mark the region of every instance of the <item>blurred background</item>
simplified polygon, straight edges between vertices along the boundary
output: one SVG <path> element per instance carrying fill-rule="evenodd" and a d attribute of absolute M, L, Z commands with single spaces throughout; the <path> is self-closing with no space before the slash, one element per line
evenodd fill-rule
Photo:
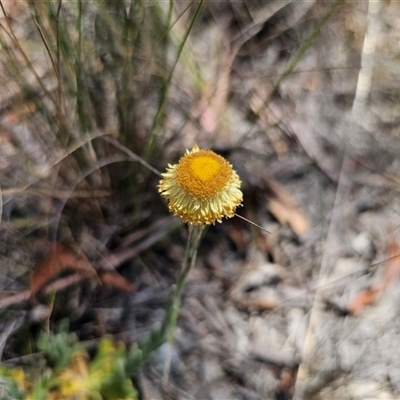
<path fill-rule="evenodd" d="M 173 344 L 161 346 L 128 377 L 135 393 L 123 398 L 151 399 L 400 399 L 400 313 L 399 158 L 400 3 L 392 1 L 298 1 L 294 0 L 160 1 L 0 1 L 0 220 L 0 350 L 3 376 L 22 367 L 33 381 L 64 367 L 79 375 L 66 349 L 88 348 L 84 365 L 91 366 L 106 336 L 125 345 L 120 356 L 103 350 L 110 359 L 120 358 L 162 322 L 167 298 L 184 255 L 187 227 L 171 215 L 158 193 L 157 184 L 168 163 L 174 164 L 194 143 L 227 157 L 241 177 L 245 201 L 237 213 L 262 226 L 269 234 L 235 217 L 207 229 L 185 292 Z M 49 350 L 40 338 L 63 331 L 60 341 Z M 33 389 L 20 379 L 26 393 Z M 122 398 L 101 393 L 103 399 Z M 42 372 L 32 372 L 40 364 Z"/>

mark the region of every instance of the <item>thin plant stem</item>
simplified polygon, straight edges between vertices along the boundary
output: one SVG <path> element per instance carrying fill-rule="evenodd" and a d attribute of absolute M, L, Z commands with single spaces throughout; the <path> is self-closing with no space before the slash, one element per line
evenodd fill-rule
<path fill-rule="evenodd" d="M 180 299 L 184 288 L 186 283 L 186 279 L 196 260 L 197 253 L 197 249 L 204 229 L 204 225 L 196 226 L 198 225 L 189 225 L 189 233 L 185 256 L 185 258 L 177 280 L 174 296 L 175 299 Z"/>
<path fill-rule="evenodd" d="M 192 18 L 190 22 L 189 26 L 179 47 L 175 59 L 174 63 L 171 68 L 163 86 L 161 90 L 161 95 L 159 105 L 152 125 L 150 131 L 150 133 L 145 151 L 145 159 L 148 159 L 153 150 L 155 143 L 156 136 L 158 132 L 158 130 L 162 123 L 163 118 L 163 114 L 167 101 L 167 97 L 168 93 L 172 80 L 173 75 L 184 48 L 188 39 L 190 33 L 193 27 L 201 8 L 204 0 L 200 0 Z M 194 4 L 193 0 L 190 4 Z"/>
<path fill-rule="evenodd" d="M 205 225 L 199 226 L 189 225 L 189 232 L 184 259 L 177 279 L 177 283 L 172 287 L 167 304 L 165 317 L 160 327 L 152 331 L 148 337 L 132 347 L 127 355 L 125 368 L 127 376 L 131 375 L 148 360 L 152 352 L 158 348 L 168 340 L 171 345 L 175 330 L 177 319 L 179 314 L 182 294 L 185 287 L 188 274 L 195 264 L 198 248 Z M 170 356 L 167 355 L 167 362 L 170 361 Z M 166 369 L 169 373 L 169 364 Z"/>
<path fill-rule="evenodd" d="M 273 99 L 276 95 L 281 85 L 293 72 L 293 71 L 306 52 L 319 34 L 324 26 L 336 10 L 340 4 L 344 0 L 335 0 L 332 6 L 328 12 L 318 24 L 309 37 L 305 41 L 300 48 L 296 53 L 274 86 L 271 92 L 266 100 L 262 105 L 256 112 L 256 116 L 257 115 L 261 114 L 261 110 L 265 109 Z"/>
<path fill-rule="evenodd" d="M 176 325 L 180 309 L 182 292 L 186 284 L 186 280 L 189 273 L 195 263 L 198 247 L 204 227 L 204 225 L 199 226 L 189 225 L 189 235 L 183 264 L 179 274 L 176 286 L 171 293 L 172 301 L 172 307 L 171 320 L 168 328 L 167 337 L 168 335 L 167 342 L 168 346 L 166 356 L 163 375 L 163 383 L 167 385 L 170 370 L 172 355 L 172 348 Z"/>
<path fill-rule="evenodd" d="M 271 234 L 271 232 L 270 232 L 261 226 L 242 216 L 236 213 L 234 215 L 239 218 L 256 227 L 265 232 L 269 234 Z"/>
<path fill-rule="evenodd" d="M 2 1 L 0 0 L 0 7 L 3 13 L 9 31 L 6 32 L 12 40 L 15 45 L 26 62 L 27 68 L 31 71 L 35 78 L 38 83 L 49 98 L 56 105 L 56 101 L 44 84 L 42 80 L 37 73 L 25 52 L 21 46 L 19 41 L 15 34 L 13 29 L 9 18 L 6 12 Z"/>

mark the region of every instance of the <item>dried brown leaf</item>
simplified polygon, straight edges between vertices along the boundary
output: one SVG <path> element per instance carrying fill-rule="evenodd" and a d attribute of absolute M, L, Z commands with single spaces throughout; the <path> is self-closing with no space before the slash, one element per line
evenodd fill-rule
<path fill-rule="evenodd" d="M 119 274 L 117 272 L 107 271 L 99 271 L 98 274 L 99 278 L 104 285 L 113 287 L 113 288 L 128 292 L 132 292 L 134 290 L 135 286 Z"/>
<path fill-rule="evenodd" d="M 296 234 L 300 236 L 307 233 L 310 228 L 308 220 L 300 206 L 290 193 L 278 183 L 269 181 L 270 186 L 274 195 L 269 198 L 268 208 L 270 211 L 279 222 L 283 224 L 288 224 Z"/>
<path fill-rule="evenodd" d="M 381 293 L 388 288 L 389 285 L 399 277 L 400 273 L 400 246 L 395 241 L 391 241 L 388 246 L 388 260 L 386 264 L 383 276 L 382 281 L 373 287 L 369 289 L 365 290 L 358 294 L 356 298 L 352 300 L 348 307 L 349 313 L 354 314 L 360 311 L 367 306 L 373 304 Z"/>
<path fill-rule="evenodd" d="M 58 242 L 47 255 L 43 261 L 35 268 L 30 277 L 30 289 L 32 294 L 34 295 L 61 272 L 67 269 L 71 269 L 76 271 L 81 274 L 90 276 L 97 275 L 92 265 L 88 262 L 80 258 L 75 255 L 63 245 Z"/>
<path fill-rule="evenodd" d="M 355 314 L 359 312 L 367 306 L 373 304 L 376 300 L 381 291 L 380 289 L 376 288 L 369 288 L 359 293 L 356 297 L 356 298 L 351 301 L 347 308 L 349 313 L 351 314 Z"/>
<path fill-rule="evenodd" d="M 258 312 L 262 312 L 268 310 L 272 310 L 276 308 L 282 301 L 278 296 L 271 293 L 270 294 L 266 294 L 261 297 L 249 301 L 248 307 L 257 311 Z"/>

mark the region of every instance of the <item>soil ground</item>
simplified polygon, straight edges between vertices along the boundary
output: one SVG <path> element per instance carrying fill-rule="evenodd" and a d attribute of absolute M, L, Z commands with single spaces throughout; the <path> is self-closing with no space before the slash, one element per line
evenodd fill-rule
<path fill-rule="evenodd" d="M 399 40 L 400 3 L 375 1 L 332 3 L 283 1 L 247 2 L 206 2 L 206 10 L 193 27 L 188 46 L 193 57 L 209 84 L 198 93 L 187 83 L 188 65 L 177 68 L 169 94 L 176 103 L 167 107 L 166 137 L 172 138 L 163 156 L 172 163 L 195 143 L 226 155 L 243 180 L 244 202 L 238 213 L 265 228 L 269 234 L 235 217 L 208 228 L 187 286 L 172 348 L 164 344 L 138 375 L 135 382 L 142 399 L 295 399 L 387 400 L 400 398 L 400 275 L 399 197 L 400 183 Z M 95 237 L 121 258 L 116 264 L 124 278 L 135 286 L 135 290 L 104 289 L 78 284 L 72 286 L 75 307 L 70 313 L 71 327 L 84 341 L 108 333 L 130 344 L 144 337 L 163 319 L 165 302 L 184 252 L 186 228 L 167 213 L 158 197 L 155 179 L 153 192 L 148 197 L 161 217 L 133 232 L 109 226 L 80 230 L 78 245 L 90 254 Z M 32 242 L 24 246 L 25 228 L 14 224 L 15 209 L 30 209 L 34 200 L 28 196 L 15 196 L 3 206 L 2 240 L 11 247 L 3 251 L 0 284 L 4 291 L 2 300 L 27 290 L 27 281 L 19 278 L 28 272 L 22 258 L 32 255 Z M 43 168 L 40 146 L 5 111 L 1 117 L 1 175 L 7 188 L 17 186 L 18 173 L 25 171 L 25 153 L 31 165 Z M 28 320 L 40 320 L 41 305 L 26 306 L 24 302 L 1 322 L 0 343 L 5 361 L 16 356 L 13 337 Z M 46 253 L 44 238 L 34 238 L 39 261 Z M 168 382 L 163 381 L 164 367 L 169 354 L 173 354 Z M 186 119 L 175 109 L 186 109 Z M 164 161 L 155 167 L 165 168 Z"/>

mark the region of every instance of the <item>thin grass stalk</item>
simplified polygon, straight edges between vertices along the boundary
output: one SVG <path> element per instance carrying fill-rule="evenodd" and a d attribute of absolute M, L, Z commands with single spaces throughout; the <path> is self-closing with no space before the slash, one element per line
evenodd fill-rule
<path fill-rule="evenodd" d="M 61 79 L 61 51 L 60 44 L 61 46 L 60 37 L 60 17 L 62 5 L 62 0 L 59 0 L 56 16 L 56 72 L 58 83 L 57 91 L 58 101 L 58 106 L 57 110 L 59 122 L 60 136 L 62 140 L 64 145 L 66 145 L 68 140 L 69 133 L 65 121 L 65 100 L 63 86 Z"/>
<path fill-rule="evenodd" d="M 172 15 L 174 6 L 174 0 L 170 0 L 169 3 L 169 7 L 167 17 L 167 26 L 171 26 Z"/>
<path fill-rule="evenodd" d="M 64 117 L 63 108 L 63 95 L 62 84 L 60 76 L 60 72 L 59 49 L 59 38 L 57 38 L 57 57 L 56 61 L 52 55 L 48 42 L 47 42 L 40 25 L 36 19 L 32 14 L 31 16 L 33 21 L 37 29 L 47 53 L 51 63 L 56 76 L 57 82 L 57 102 L 56 106 L 57 112 L 57 116 L 59 131 L 60 136 L 64 145 L 66 144 L 65 131 Z M 57 27 L 59 23 L 57 18 Z M 57 28 L 57 35 L 59 34 Z"/>
<path fill-rule="evenodd" d="M 320 34 L 321 30 L 338 7 L 343 0 L 336 0 L 328 12 L 316 27 L 311 34 L 296 53 L 274 86 L 270 94 L 260 107 L 255 113 L 257 115 L 261 114 L 262 110 L 271 102 L 277 93 L 282 83 L 290 76 L 294 69 L 297 65 L 318 35 Z"/>
<path fill-rule="evenodd" d="M 288 66 L 280 77 L 278 81 L 275 85 L 267 102 L 268 104 L 276 94 L 279 88 L 283 81 L 285 81 L 288 76 L 290 76 L 294 69 L 297 65 L 313 42 L 320 33 L 321 30 L 326 23 L 343 0 L 336 0 L 329 11 L 316 27 L 311 34 L 300 48 L 296 53 L 291 61 Z"/>
<path fill-rule="evenodd" d="M 200 1 L 191 20 L 190 24 L 180 45 L 173 65 L 170 70 L 168 76 L 163 85 L 160 100 L 159 106 L 152 125 L 150 132 L 150 136 L 148 140 L 144 154 L 144 158 L 148 159 L 153 151 L 158 130 L 162 123 L 164 118 L 164 112 L 167 101 L 168 92 L 170 87 L 174 71 L 183 51 L 190 33 L 193 27 L 203 3 L 204 0 L 200 0 Z"/>
<path fill-rule="evenodd" d="M 44 93 L 56 107 L 56 102 L 35 70 L 14 33 L 11 27 L 8 17 L 4 10 L 0 0 L 0 5 L 3 10 L 5 18 L 7 22 L 7 28 L 0 23 L 0 46 L 2 53 L 2 59 L 1 63 L 4 69 L 11 78 L 17 83 L 21 90 L 18 97 L 22 104 L 26 104 L 26 102 L 34 104 L 37 109 L 41 110 L 42 114 L 50 126 L 57 126 L 51 108 L 47 104 L 40 99 Z M 27 71 L 30 71 L 39 85 L 38 87 L 30 81 L 30 77 Z M 22 54 L 23 60 L 27 63 L 22 66 L 20 58 L 18 54 Z M 12 43 L 7 43 L 9 38 Z M 43 91 L 40 91 L 39 86 Z M 16 103 L 14 106 L 17 107 Z"/>
<path fill-rule="evenodd" d="M 189 5 L 179 14 L 175 20 L 171 24 L 171 18 L 169 15 L 168 18 L 169 24 L 167 29 L 160 38 L 154 47 L 149 55 L 145 60 L 145 61 L 133 78 L 134 82 L 138 77 L 141 74 L 144 69 L 146 69 L 151 59 L 153 58 L 160 46 L 166 42 L 166 38 L 172 29 L 192 5 L 190 2 Z M 170 9 L 169 12 L 172 13 L 173 2 L 171 1 L 170 5 Z"/>
<path fill-rule="evenodd" d="M 60 107 L 61 109 L 62 95 L 62 86 L 60 78 L 61 72 L 61 64 L 60 43 L 60 16 L 62 4 L 62 0 L 59 0 L 56 17 L 56 56 L 57 64 L 56 62 L 57 70 L 57 74 L 59 86 L 58 87 L 58 92 Z"/>
<path fill-rule="evenodd" d="M 3 33 L 10 37 L 10 33 L 0 24 L 0 46 L 2 53 L 2 57 L 1 64 L 5 73 L 12 77 L 13 81 L 17 83 L 21 91 L 15 95 L 21 105 L 32 104 L 38 109 L 50 128 L 50 130 L 55 131 L 57 130 L 57 121 L 54 116 L 54 113 L 51 106 L 49 106 L 47 102 L 43 101 L 43 96 L 44 92 L 29 80 L 29 74 L 25 73 L 31 68 L 27 67 L 21 67 L 21 62 L 17 54 L 19 51 L 17 47 L 13 45 L 13 41 L 10 45 L 7 40 L 7 39 Z M 18 109 L 19 106 L 16 99 L 13 105 L 14 109 Z M 39 86 L 43 89 L 43 85 Z"/>
<path fill-rule="evenodd" d="M 79 124 L 80 129 L 85 132 L 89 131 L 90 123 L 87 121 L 85 109 L 83 74 L 82 59 L 82 42 L 83 38 L 82 25 L 82 2 L 83 1 L 79 0 L 78 5 L 78 15 L 77 28 L 78 34 L 77 51 L 77 55 L 76 59 L 74 63 L 75 83 L 76 87 L 76 110 L 78 118 Z"/>
<path fill-rule="evenodd" d="M 27 68 L 31 71 L 35 78 L 38 83 L 51 101 L 56 105 L 56 101 L 55 99 L 48 90 L 32 65 L 27 55 L 20 44 L 18 39 L 15 34 L 10 21 L 8 15 L 5 10 L 2 1 L 0 0 L 0 7 L 4 15 L 9 32 L 5 31 L 10 37 L 24 59 L 26 63 Z"/>

